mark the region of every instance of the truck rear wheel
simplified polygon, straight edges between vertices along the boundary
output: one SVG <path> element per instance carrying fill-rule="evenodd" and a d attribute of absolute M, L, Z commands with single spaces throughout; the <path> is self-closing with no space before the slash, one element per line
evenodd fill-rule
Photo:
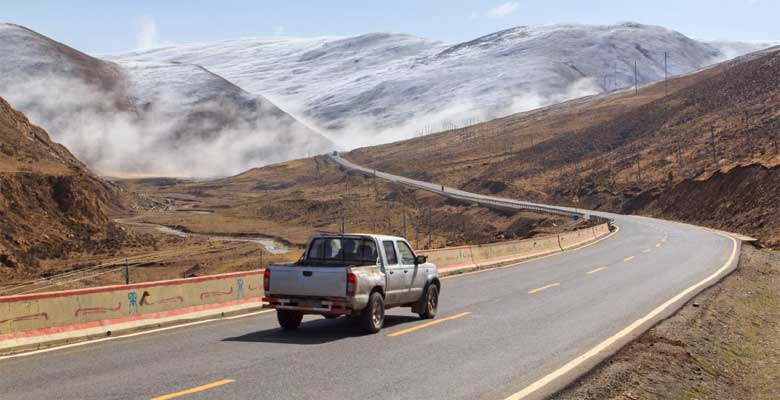
<path fill-rule="evenodd" d="M 438 302 L 439 287 L 435 284 L 430 284 L 427 288 L 421 300 L 423 303 L 421 308 L 423 311 L 419 313 L 420 318 L 425 319 L 430 319 L 434 318 L 437 312 Z"/>
<path fill-rule="evenodd" d="M 369 296 L 369 301 L 365 309 L 362 310 L 360 317 L 361 328 L 369 333 L 376 333 L 382 328 L 384 321 L 384 313 L 385 311 L 383 298 L 380 293 L 374 292 Z"/>
<path fill-rule="evenodd" d="M 277 310 L 277 318 L 280 325 L 284 330 L 296 330 L 299 326 L 301 322 L 303 317 L 302 313 L 298 311 L 286 310 Z"/>

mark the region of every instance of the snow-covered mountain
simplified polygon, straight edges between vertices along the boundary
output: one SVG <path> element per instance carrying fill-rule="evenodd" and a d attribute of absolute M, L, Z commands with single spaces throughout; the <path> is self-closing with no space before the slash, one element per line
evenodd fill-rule
<path fill-rule="evenodd" d="M 409 137 L 422 129 L 437 129 L 475 118 L 488 118 L 556 103 L 569 99 L 633 85 L 635 61 L 640 84 L 662 79 L 664 75 L 664 53 L 668 53 L 668 68 L 670 75 L 687 73 L 725 59 L 764 47 L 760 44 L 710 43 L 695 40 L 665 28 L 634 23 L 624 23 L 610 26 L 561 25 L 513 28 L 454 45 L 401 34 L 374 33 L 351 37 L 293 38 L 286 37 L 250 38 L 198 44 L 178 45 L 108 56 L 115 61 L 180 62 L 202 65 L 254 93 L 262 93 L 295 114 L 299 115 L 326 129 L 345 147 Z"/>
<path fill-rule="evenodd" d="M 0 95 L 29 116 L 32 121 L 48 130 L 55 140 L 64 144 L 78 157 L 98 172 L 110 174 L 151 174 L 204 177 L 231 174 L 264 164 L 325 152 L 333 148 L 332 142 L 295 119 L 258 94 L 252 94 L 200 66 L 183 63 L 151 62 L 111 62 L 92 57 L 18 25 L 0 23 Z"/>

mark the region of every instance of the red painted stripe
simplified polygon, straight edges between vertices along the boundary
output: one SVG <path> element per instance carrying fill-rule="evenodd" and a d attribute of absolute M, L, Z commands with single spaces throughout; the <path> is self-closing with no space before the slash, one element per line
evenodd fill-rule
<path fill-rule="evenodd" d="M 261 301 L 260 297 L 251 298 L 191 307 L 143 315 L 132 316 L 120 318 L 89 322 L 34 330 L 22 332 L 18 332 L 0 335 L 0 341 L 12 339 L 34 337 L 51 334 L 81 330 L 101 326 L 110 327 L 110 325 L 141 320 L 162 318 L 181 315 L 228 306 Z"/>
<path fill-rule="evenodd" d="M 222 274 L 197 277 L 139 283 L 140 284 L 103 286 L 99 287 L 51 292 L 0 297 L 0 303 L 5 303 L 40 299 L 61 297 L 73 295 L 79 295 L 104 292 L 113 291 L 122 291 L 147 288 L 161 286 L 195 283 L 214 280 L 252 275 L 262 275 L 264 270 L 259 270 L 245 271 Z"/>

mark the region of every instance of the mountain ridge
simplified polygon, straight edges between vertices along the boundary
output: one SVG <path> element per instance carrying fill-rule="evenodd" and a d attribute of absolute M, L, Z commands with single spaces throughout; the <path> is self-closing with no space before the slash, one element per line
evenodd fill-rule
<path fill-rule="evenodd" d="M 169 46 L 156 49 L 108 55 L 111 60 L 179 61 L 202 65 L 254 93 L 262 93 L 300 117 L 330 132 L 344 148 L 402 139 L 474 120 L 483 120 L 633 85 L 634 79 L 634 60 L 638 60 L 638 78 L 640 85 L 664 78 L 664 52 L 669 54 L 669 75 L 688 73 L 745 51 L 761 49 L 763 45 L 749 44 L 733 45 L 727 54 L 716 45 L 689 38 L 678 32 L 662 27 L 629 22 L 611 25 L 564 24 L 509 28 L 460 43 L 450 44 L 400 33 L 370 33 L 357 36 L 301 38 L 279 37 L 251 38 Z M 355 132 L 373 132 L 363 137 Z"/>
<path fill-rule="evenodd" d="M 135 174 L 204 177 L 234 174 L 256 166 L 327 151 L 334 147 L 331 141 L 285 112 L 263 96 L 250 93 L 204 67 L 182 63 L 139 63 L 117 62 L 95 58 L 19 25 L 0 23 L 0 94 L 62 142 L 89 166 L 105 174 Z"/>

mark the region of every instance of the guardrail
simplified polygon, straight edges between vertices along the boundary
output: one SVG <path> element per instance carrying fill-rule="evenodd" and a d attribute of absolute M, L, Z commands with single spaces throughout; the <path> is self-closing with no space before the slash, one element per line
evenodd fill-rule
<path fill-rule="evenodd" d="M 499 207 L 520 210 L 525 210 L 545 213 L 569 217 L 579 219 L 584 219 L 611 224 L 614 222 L 610 219 L 590 214 L 583 211 L 573 210 L 563 207 L 550 206 L 508 199 L 505 199 L 471 193 L 431 183 L 419 181 L 363 167 L 353 163 L 343 158 L 339 155 L 328 154 L 328 156 L 340 165 L 346 168 L 362 172 L 372 176 L 379 177 L 402 184 L 435 193 L 443 196 L 479 204 L 489 207 Z"/>

